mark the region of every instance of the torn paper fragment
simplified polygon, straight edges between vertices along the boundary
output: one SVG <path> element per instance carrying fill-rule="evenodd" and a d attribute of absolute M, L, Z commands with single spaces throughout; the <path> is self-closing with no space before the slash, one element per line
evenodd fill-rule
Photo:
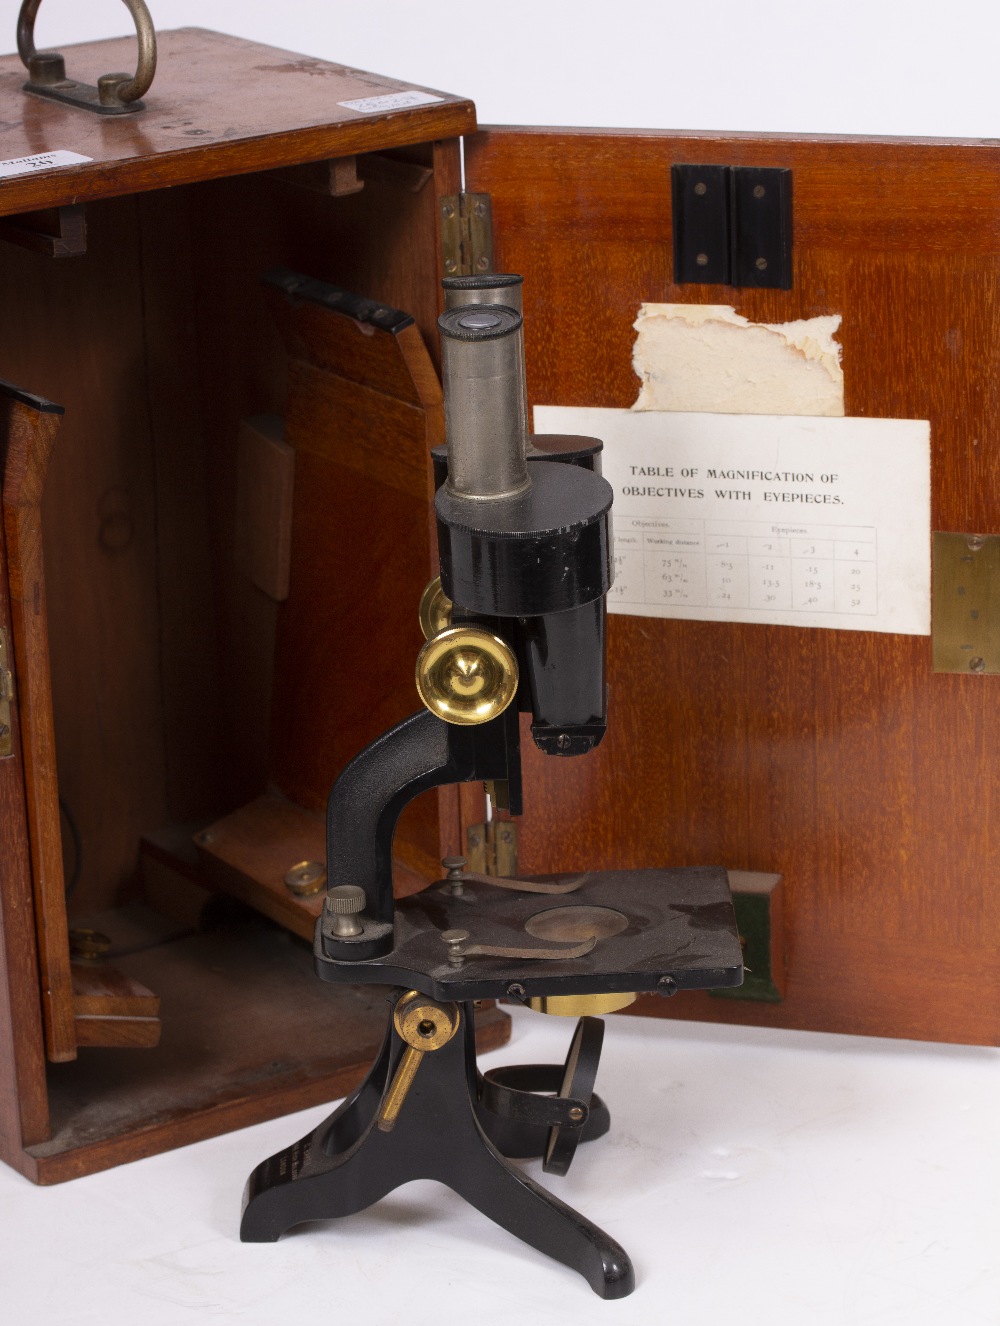
<path fill-rule="evenodd" d="M 642 304 L 634 327 L 637 333 L 632 363 L 642 385 L 633 409 L 671 411 L 841 417 L 845 414 L 841 346 L 832 338 L 842 319 L 836 314 L 777 324 L 752 323 L 728 305 Z"/>

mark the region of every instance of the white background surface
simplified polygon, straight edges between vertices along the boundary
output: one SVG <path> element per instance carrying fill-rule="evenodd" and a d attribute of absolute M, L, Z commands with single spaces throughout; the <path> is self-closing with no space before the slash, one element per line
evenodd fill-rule
<path fill-rule="evenodd" d="M 544 1176 L 534 1161 L 528 1171 L 619 1239 L 636 1263 L 638 1290 L 624 1301 L 604 1303 L 579 1276 L 513 1239 L 437 1184 L 411 1184 L 358 1217 L 306 1226 L 273 1244 L 238 1243 L 239 1198 L 246 1175 L 258 1161 L 302 1136 L 328 1113 L 317 1109 L 54 1188 L 39 1189 L 0 1167 L 0 1316 L 5 1326 L 436 1326 L 446 1321 L 488 1326 L 892 1326 L 969 1326 L 1000 1322 L 1000 1145 L 1000 1051 L 614 1017 L 609 1020 L 598 1087 L 612 1110 L 612 1132 L 580 1149 L 566 1179 Z M 516 1010 L 513 1043 L 483 1063 L 561 1061 L 573 1023 Z"/>
<path fill-rule="evenodd" d="M 954 1326 L 1000 1322 L 1000 1053 L 818 1035 L 611 1019 L 600 1086 L 613 1110 L 613 1134 L 579 1153 L 568 1178 L 545 1180 L 625 1243 L 637 1265 L 639 1288 L 629 1300 L 604 1305 L 578 1277 L 521 1245 L 437 1186 L 413 1185 L 356 1220 L 297 1233 L 275 1245 L 243 1246 L 237 1240 L 240 1190 L 256 1161 L 307 1131 L 327 1111 L 316 1110 L 53 1189 L 38 1189 L 0 1167 L 0 1318 L 5 1326 L 205 1326 L 209 1323 L 411 1326 L 452 1321 L 525 1326 L 540 1322 L 772 1326 Z M 715 5 L 629 0 L 608 4 L 507 0 L 502 4 L 404 0 L 337 4 L 310 0 L 149 0 L 159 27 L 199 24 L 475 98 L 482 122 L 996 137 L 999 6 L 992 0 L 844 0 L 836 6 L 776 0 L 719 0 Z M 45 0 L 36 32 L 40 48 L 124 33 L 131 27 L 120 0 Z M 560 1059 L 570 1030 L 560 1021 L 520 1013 L 508 1061 Z M 17 3 L 4 6 L 11 49 Z"/>
<path fill-rule="evenodd" d="M 690 0 L 465 0 L 147 0 L 158 27 L 203 26 L 471 97 L 476 101 L 481 123 L 995 137 L 1000 135 L 996 64 L 1000 33 L 998 0 L 810 0 L 717 0 L 712 4 Z M 131 22 L 120 0 L 44 0 L 36 28 L 37 47 L 127 33 Z M 16 0 L 7 0 L 7 49 L 13 49 Z"/>

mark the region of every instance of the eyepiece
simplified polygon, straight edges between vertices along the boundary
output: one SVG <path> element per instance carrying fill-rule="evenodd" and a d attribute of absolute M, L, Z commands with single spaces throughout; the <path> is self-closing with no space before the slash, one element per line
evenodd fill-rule
<path fill-rule="evenodd" d="M 526 433 L 522 402 L 523 346 L 521 314 L 504 304 L 476 304 L 450 308 L 437 320 L 441 332 L 448 470 L 447 488 L 456 495 L 476 499 L 494 499 L 510 496 L 527 488 L 530 483 L 525 455 Z"/>

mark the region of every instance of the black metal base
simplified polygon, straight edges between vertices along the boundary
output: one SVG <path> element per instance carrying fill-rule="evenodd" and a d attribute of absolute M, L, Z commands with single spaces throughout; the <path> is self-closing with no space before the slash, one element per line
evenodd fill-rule
<path fill-rule="evenodd" d="M 380 1104 L 405 1048 L 391 1024 L 376 1062 L 360 1089 L 307 1137 L 258 1165 L 249 1178 L 244 1197 L 240 1239 L 249 1242 L 271 1242 L 297 1223 L 355 1214 L 412 1179 L 432 1179 L 445 1184 L 510 1233 L 579 1272 L 601 1298 L 622 1298 L 634 1290 L 634 1272 L 627 1254 L 611 1237 L 511 1165 L 499 1147 L 516 1156 L 541 1155 L 552 1127 L 565 1129 L 568 1112 L 577 1102 L 541 1106 L 551 1114 L 541 1123 L 537 1112 L 519 1127 L 516 1104 L 502 1115 L 485 1108 L 477 1069 L 472 1005 L 464 1004 L 460 1032 L 438 1050 L 424 1054 L 395 1126 L 387 1133 L 376 1126 Z M 579 1130 L 582 1139 L 601 1135 L 608 1127 L 607 1110 L 595 1096 Z M 534 1081 L 564 1079 L 561 1067 L 533 1066 L 520 1088 Z M 392 1006 L 405 992 L 396 989 Z"/>

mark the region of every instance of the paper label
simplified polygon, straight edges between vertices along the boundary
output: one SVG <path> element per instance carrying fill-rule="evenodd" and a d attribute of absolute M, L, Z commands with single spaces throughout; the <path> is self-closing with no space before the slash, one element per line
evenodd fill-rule
<path fill-rule="evenodd" d="M 32 173 L 75 164 L 90 162 L 93 158 L 67 150 L 58 150 L 50 152 L 0 161 L 0 179 Z"/>
<path fill-rule="evenodd" d="M 535 431 L 589 435 L 604 439 L 603 473 L 614 489 L 615 582 L 608 598 L 609 611 L 643 616 L 760 623 L 930 635 L 930 427 L 926 421 L 631 411 L 542 406 L 534 409 Z"/>
<path fill-rule="evenodd" d="M 338 105 L 362 113 L 372 113 L 389 111 L 444 101 L 443 97 L 419 90 L 409 90 L 400 92 L 339 102 Z"/>

